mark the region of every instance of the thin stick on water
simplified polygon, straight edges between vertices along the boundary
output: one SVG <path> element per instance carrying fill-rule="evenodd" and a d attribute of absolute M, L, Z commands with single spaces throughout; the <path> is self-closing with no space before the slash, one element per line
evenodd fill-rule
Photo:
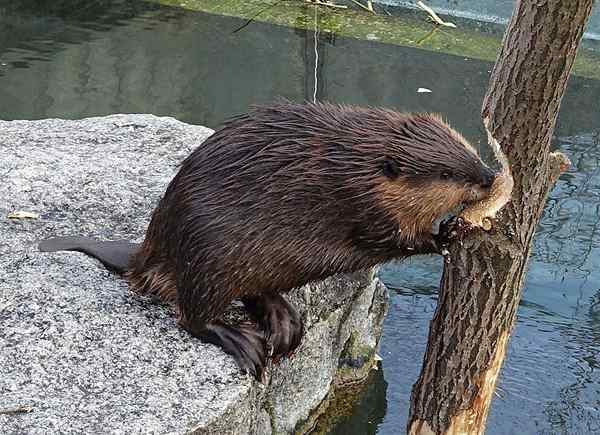
<path fill-rule="evenodd" d="M 341 5 L 325 1 L 325 2 L 318 0 L 305 0 L 309 3 L 315 4 L 316 5 L 323 6 L 340 9 L 346 9 L 349 8 L 345 5 Z"/>
<path fill-rule="evenodd" d="M 418 1 L 417 6 L 429 14 L 430 18 L 436 23 L 439 25 L 447 27 L 455 28 L 457 27 L 454 23 L 450 22 L 446 22 L 441 19 L 433 9 L 423 3 L 422 1 Z"/>
<path fill-rule="evenodd" d="M 368 1 L 366 6 L 357 0 L 350 0 L 354 3 L 360 7 L 370 12 L 375 14 L 375 12 L 374 12 L 371 0 Z"/>
<path fill-rule="evenodd" d="M 261 14 L 266 11 L 279 5 L 284 0 L 280 0 L 260 10 L 243 24 L 237 28 L 231 33 L 233 34 L 239 32 L 250 24 Z"/>

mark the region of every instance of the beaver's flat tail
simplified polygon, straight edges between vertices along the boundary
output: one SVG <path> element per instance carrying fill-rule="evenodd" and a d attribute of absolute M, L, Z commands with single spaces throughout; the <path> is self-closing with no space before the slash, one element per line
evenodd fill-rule
<path fill-rule="evenodd" d="M 89 255 L 97 259 L 101 262 L 109 269 L 118 273 L 125 273 L 129 267 L 129 260 L 132 255 L 141 245 L 122 240 L 116 241 L 99 241 L 92 238 L 73 236 L 71 237 L 61 237 L 53 238 L 41 241 L 38 246 L 40 251 L 45 252 L 68 251 L 78 251 Z"/>

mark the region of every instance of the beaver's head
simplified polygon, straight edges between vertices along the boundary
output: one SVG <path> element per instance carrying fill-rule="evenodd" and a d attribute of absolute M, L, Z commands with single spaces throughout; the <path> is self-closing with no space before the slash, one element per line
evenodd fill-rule
<path fill-rule="evenodd" d="M 474 148 L 457 132 L 451 128 L 436 115 L 428 114 L 417 114 L 406 118 L 395 125 L 386 145 L 386 155 L 381 157 L 381 182 L 378 195 L 385 209 L 391 214 L 408 237 L 417 237 L 419 233 L 430 232 L 433 222 L 464 205 L 481 200 L 488 195 L 496 174 L 482 161 Z"/>

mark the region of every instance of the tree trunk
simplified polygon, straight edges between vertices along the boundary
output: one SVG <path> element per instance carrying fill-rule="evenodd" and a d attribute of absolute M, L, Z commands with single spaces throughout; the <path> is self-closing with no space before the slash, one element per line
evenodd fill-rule
<path fill-rule="evenodd" d="M 408 433 L 413 434 L 482 434 L 484 430 L 491 400 L 514 322 L 532 245 L 532 240 L 549 191 L 568 161 L 560 153 L 550 153 L 550 143 L 561 101 L 586 22 L 591 12 L 593 0 L 518 0 L 503 41 L 503 45 L 494 69 L 482 112 L 484 122 L 508 159 L 514 180 L 512 197 L 488 232 L 479 229 L 469 232 L 461 242 L 454 242 L 450 247 L 440 286 L 439 302 L 430 327 L 428 343 L 421 374 L 412 391 Z"/>

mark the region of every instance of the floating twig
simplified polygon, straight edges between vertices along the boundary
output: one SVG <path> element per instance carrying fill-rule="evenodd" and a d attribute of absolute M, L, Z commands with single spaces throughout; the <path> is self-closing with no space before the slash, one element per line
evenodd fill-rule
<path fill-rule="evenodd" d="M 349 8 L 345 5 L 341 5 L 333 3 L 327 1 L 315 0 L 306 0 L 306 2 L 317 5 L 322 6 L 341 9 L 346 9 Z"/>
<path fill-rule="evenodd" d="M 372 3 L 370 0 L 368 1 L 366 6 L 357 0 L 350 0 L 354 3 L 365 10 L 375 14 L 375 12 L 373 8 Z"/>
<path fill-rule="evenodd" d="M 430 17 L 436 24 L 447 27 L 455 28 L 457 27 L 454 23 L 450 22 L 446 22 L 441 19 L 433 9 L 426 5 L 421 1 L 417 1 L 417 6 L 429 14 Z"/>
<path fill-rule="evenodd" d="M 242 25 L 237 28 L 233 31 L 232 30 L 232 34 L 236 33 L 243 29 L 253 22 L 260 14 L 279 5 L 284 0 L 280 0 L 260 10 L 253 16 L 249 19 Z"/>
<path fill-rule="evenodd" d="M 417 45 L 421 45 L 422 44 L 431 38 L 435 33 L 439 31 L 440 27 L 436 26 L 435 26 L 431 28 L 431 29 L 427 34 L 418 40 L 416 42 Z"/>

